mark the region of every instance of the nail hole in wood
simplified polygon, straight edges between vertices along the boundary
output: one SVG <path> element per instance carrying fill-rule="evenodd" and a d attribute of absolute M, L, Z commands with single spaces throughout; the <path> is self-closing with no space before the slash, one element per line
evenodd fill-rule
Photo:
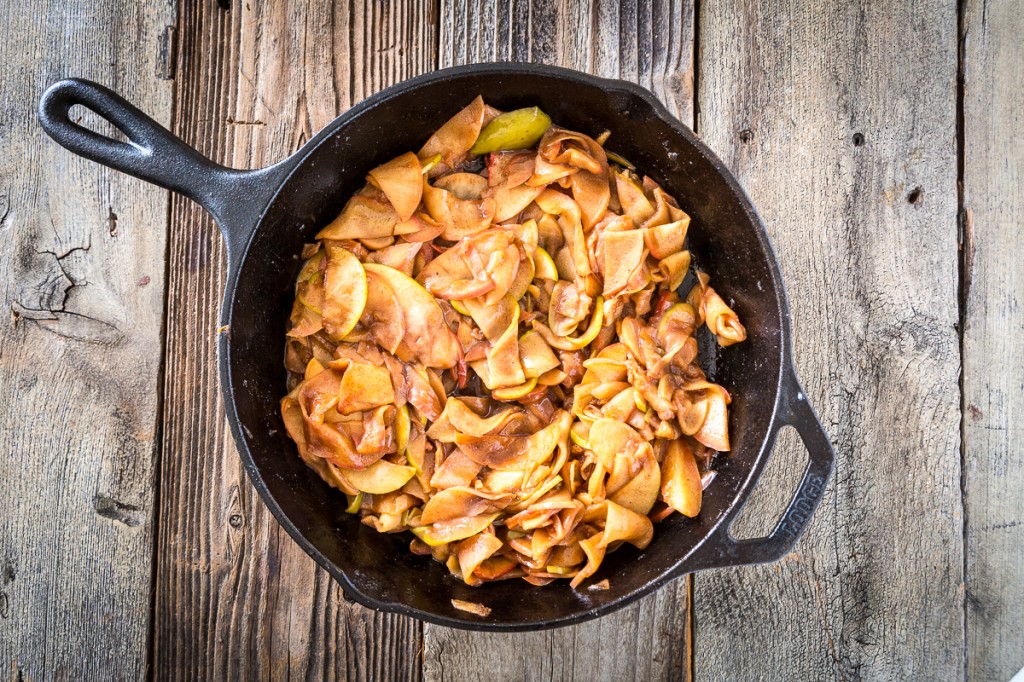
<path fill-rule="evenodd" d="M 860 147 L 864 145 L 865 139 L 864 135 L 858 132 L 853 135 L 852 139 L 854 146 Z"/>
<path fill-rule="evenodd" d="M 907 202 L 915 207 L 920 206 L 923 202 L 923 197 L 924 193 L 922 187 L 916 187 L 910 191 L 907 196 Z"/>
<path fill-rule="evenodd" d="M 753 134 L 751 130 L 747 129 L 744 129 L 739 132 L 739 137 L 740 141 L 744 144 L 749 144 L 753 139 Z"/>
<path fill-rule="evenodd" d="M 240 528 L 243 524 L 243 519 L 241 515 L 237 514 L 232 514 L 229 519 L 229 523 L 232 527 L 236 529 Z"/>

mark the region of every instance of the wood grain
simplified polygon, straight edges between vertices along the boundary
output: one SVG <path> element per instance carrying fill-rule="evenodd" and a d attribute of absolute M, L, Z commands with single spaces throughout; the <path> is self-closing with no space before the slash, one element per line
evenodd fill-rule
<path fill-rule="evenodd" d="M 440 66 L 500 60 L 531 61 L 554 64 L 633 81 L 652 89 L 679 118 L 690 125 L 692 121 L 692 4 L 688 2 L 580 2 L 566 3 L 489 0 L 481 3 L 463 1 L 441 2 Z M 484 635 L 428 625 L 424 628 L 424 677 L 428 680 L 651 680 L 682 679 L 689 676 L 689 580 L 685 579 L 672 584 L 627 609 L 586 624 L 546 632 Z"/>
<path fill-rule="evenodd" d="M 1024 405 L 1024 258 L 1019 247 L 1024 241 L 1024 146 L 1020 134 L 1024 95 L 1019 83 L 1024 60 L 1018 45 L 1024 21 L 1015 9 L 1001 3 L 966 2 L 962 31 L 964 90 L 964 270 L 963 407 L 966 527 L 966 601 L 968 678 L 980 680 L 1008 680 L 1024 667 L 1024 426 L 1021 421 Z"/>
<path fill-rule="evenodd" d="M 173 13 L 167 3 L 73 1 L 69 2 L 0 2 L 3 19 L 0 60 L 5 65 L 0 90 L 0 313 L 0 653 L 0 677 L 17 681 L 75 677 L 87 669 L 100 680 L 141 678 L 147 665 L 147 634 L 154 509 L 153 473 L 156 459 L 167 193 L 75 156 L 48 139 L 37 123 L 36 108 L 44 88 L 61 77 L 82 76 L 113 86 L 166 124 L 171 114 L 172 85 L 156 77 L 158 38 Z M 81 114 L 83 124 L 109 134 L 110 125 L 99 125 L 94 115 Z"/>
<path fill-rule="evenodd" d="M 167 361 L 154 638 L 154 672 L 160 679 L 419 679 L 421 630 L 418 622 L 395 616 L 377 614 L 345 601 L 340 588 L 280 529 L 248 483 L 230 437 L 218 391 L 216 336 L 225 266 L 223 245 L 214 223 L 199 208 L 176 196 L 172 202 L 167 320 Z M 382 87 L 434 68 L 436 18 L 430 3 L 248 1 L 219 4 L 210 0 L 180 5 L 175 132 L 216 161 L 241 168 L 267 165 L 293 152 L 344 109 Z"/>
<path fill-rule="evenodd" d="M 837 469 L 822 505 L 796 550 L 777 564 L 706 573 L 694 576 L 695 670 L 697 679 L 960 679 L 963 675 L 962 511 L 960 494 L 957 302 L 956 7 L 950 3 L 869 3 L 823 0 L 801 3 L 735 3 L 706 0 L 700 4 L 698 72 L 699 133 L 738 175 L 766 222 L 789 288 L 798 372 L 837 448 Z M 788 501 L 792 484 L 773 487 L 758 514 L 777 516 Z"/>

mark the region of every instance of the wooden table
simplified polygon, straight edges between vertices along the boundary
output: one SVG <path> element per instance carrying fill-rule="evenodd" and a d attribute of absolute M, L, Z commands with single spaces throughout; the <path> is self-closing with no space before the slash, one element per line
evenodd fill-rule
<path fill-rule="evenodd" d="M 0 44 L 0 295 L 0 446 L 0 679 L 391 679 L 469 680 L 850 679 L 1006 680 L 1024 666 L 1024 294 L 1024 134 L 1021 130 L 1024 15 L 1013 2 L 912 2 L 656 0 L 626 2 L 293 0 L 38 0 L 0 0 L 4 22 Z M 702 573 L 669 586 L 631 608 L 581 626 L 533 634 L 489 635 L 449 630 L 355 606 L 275 524 L 243 474 L 226 426 L 215 367 L 217 320 L 225 263 L 222 241 L 211 219 L 190 202 L 73 156 L 43 137 L 33 110 L 45 85 L 65 75 L 108 83 L 217 162 L 249 169 L 284 158 L 343 110 L 383 87 L 441 66 L 507 59 L 548 62 L 634 81 L 651 89 L 731 166 L 765 218 L 789 287 L 799 373 L 838 450 L 836 472 L 810 529 L 790 555 L 772 565 Z M 769 529 L 790 495 L 805 454 L 787 435 L 737 532 L 751 536 Z"/>

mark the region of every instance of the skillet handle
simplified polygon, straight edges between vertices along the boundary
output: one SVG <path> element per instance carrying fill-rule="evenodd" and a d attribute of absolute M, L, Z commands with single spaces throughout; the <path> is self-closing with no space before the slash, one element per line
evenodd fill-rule
<path fill-rule="evenodd" d="M 774 562 L 790 551 L 811 520 L 824 492 L 833 468 L 835 457 L 834 449 L 799 383 L 794 371 L 789 367 L 782 388 L 782 403 L 769 440 L 769 450 L 774 447 L 779 430 L 784 426 L 793 426 L 800 436 L 808 453 L 808 462 L 800 483 L 786 511 L 770 534 L 763 538 L 735 540 L 729 530 L 735 514 L 725 520 L 710 538 L 700 546 L 688 566 L 693 570 Z"/>
<path fill-rule="evenodd" d="M 244 246 L 290 168 L 288 161 L 267 168 L 251 171 L 229 169 L 207 159 L 126 100 L 102 85 L 83 79 L 66 79 L 50 85 L 40 100 L 38 113 L 41 126 L 50 137 L 73 153 L 187 196 L 201 205 L 217 219 L 228 243 L 229 258 L 233 263 L 238 247 Z M 72 121 L 69 110 L 76 105 L 80 105 L 94 112 L 117 128 L 129 139 L 125 142 L 101 135 Z"/>

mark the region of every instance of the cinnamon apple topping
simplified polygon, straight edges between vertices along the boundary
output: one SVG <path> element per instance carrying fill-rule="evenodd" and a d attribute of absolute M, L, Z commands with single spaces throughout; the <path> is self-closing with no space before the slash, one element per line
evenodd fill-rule
<path fill-rule="evenodd" d="M 627 162 L 587 135 L 558 127 L 537 107 L 501 113 L 478 97 L 435 132 L 418 153 L 406 153 L 368 172 L 367 183 L 305 249 L 287 339 L 288 395 L 281 400 L 282 419 L 304 462 L 349 498 L 347 510 L 381 533 L 411 532 L 411 552 L 431 555 L 469 585 L 517 577 L 537 585 L 561 578 L 577 586 L 597 571 L 605 555 L 623 543 L 646 548 L 657 522 L 674 513 L 696 517 L 712 455 L 729 450 L 728 391 L 706 378 L 698 363 L 697 331 L 704 325 L 723 347 L 745 340 L 745 327 L 701 271 L 686 296 L 676 294 L 692 265 L 685 244 L 690 218 L 651 178 L 637 176 Z"/>

